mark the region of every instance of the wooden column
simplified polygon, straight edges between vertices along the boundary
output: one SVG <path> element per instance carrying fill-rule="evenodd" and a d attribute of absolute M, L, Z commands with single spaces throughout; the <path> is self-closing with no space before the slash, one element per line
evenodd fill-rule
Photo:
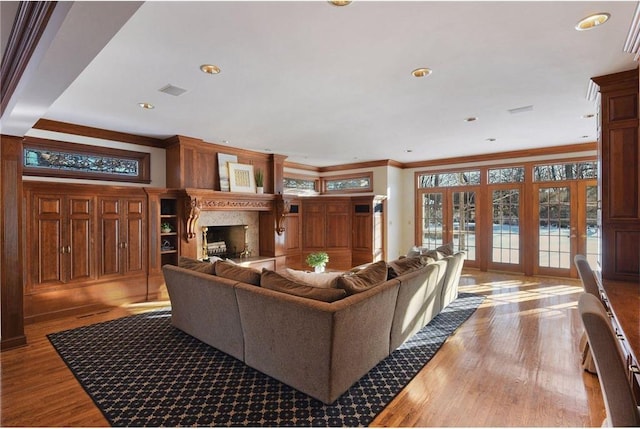
<path fill-rule="evenodd" d="M 4 350 L 27 344 L 24 332 L 23 305 L 23 243 L 22 234 L 23 230 L 22 219 L 22 169 L 21 160 L 22 142 L 21 138 L 6 136 L 0 136 L 0 186 L 1 190 L 0 199 L 0 245 L 2 249 L 0 256 L 0 283 L 1 307 L 0 314 L 1 332 L 0 349 Z"/>

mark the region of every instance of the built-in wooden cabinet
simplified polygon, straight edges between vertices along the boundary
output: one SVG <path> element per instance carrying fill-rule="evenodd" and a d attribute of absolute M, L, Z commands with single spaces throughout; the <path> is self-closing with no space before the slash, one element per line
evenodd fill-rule
<path fill-rule="evenodd" d="M 25 262 L 24 315 L 27 322 L 40 320 L 91 311 L 124 302 L 141 301 L 147 299 L 147 197 L 141 188 L 84 185 L 43 182 L 25 182 L 23 195 L 25 219 L 26 257 Z"/>
<path fill-rule="evenodd" d="M 96 251 L 93 239 L 95 216 L 95 197 L 86 195 L 54 194 L 34 192 L 31 198 L 30 220 L 32 236 L 28 242 L 31 257 L 29 261 L 30 269 L 27 276 L 28 287 L 33 290 L 95 279 L 96 273 L 94 262 Z"/>
<path fill-rule="evenodd" d="M 599 145 L 601 206 L 602 246 L 602 275 L 604 279 L 638 281 L 640 277 L 640 145 L 638 139 L 639 124 L 638 109 L 639 82 L 637 69 L 624 72 L 592 78 L 594 82 L 600 86 Z"/>
<path fill-rule="evenodd" d="M 146 254 L 145 250 L 146 228 L 146 196 L 126 197 L 107 196 L 98 198 L 99 204 L 99 236 L 100 250 L 99 278 L 107 278 L 112 276 L 135 275 L 141 275 L 146 274 Z"/>
<path fill-rule="evenodd" d="M 309 269 L 305 262 L 306 256 L 313 252 L 324 251 L 329 254 L 328 269 L 344 270 L 383 258 L 383 227 L 384 223 L 382 203 L 373 196 L 353 197 L 349 196 L 331 197 L 320 196 L 288 199 L 289 212 L 286 216 L 285 238 L 286 266 L 295 269 Z"/>

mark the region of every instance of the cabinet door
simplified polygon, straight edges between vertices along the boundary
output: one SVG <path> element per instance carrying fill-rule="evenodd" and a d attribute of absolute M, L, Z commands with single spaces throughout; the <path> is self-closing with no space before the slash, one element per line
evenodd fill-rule
<path fill-rule="evenodd" d="M 326 249 L 337 248 L 350 248 L 351 232 L 351 226 L 349 208 L 350 210 L 350 202 L 348 201 L 331 202 L 326 205 Z"/>
<path fill-rule="evenodd" d="M 30 242 L 32 267 L 31 274 L 31 286 L 51 286 L 64 283 L 65 279 L 63 263 L 63 259 L 65 250 L 63 241 L 64 209 L 64 197 L 60 195 L 41 195 L 35 194 L 32 201 L 33 206 L 32 210 L 33 216 L 31 226 L 31 237 Z"/>
<path fill-rule="evenodd" d="M 99 276 L 102 277 L 113 275 L 119 275 L 121 271 L 120 250 L 122 246 L 121 233 L 121 201 L 116 197 L 101 197 L 99 200 L 99 226 L 100 234 L 99 238 L 100 242 L 99 249 Z"/>
<path fill-rule="evenodd" d="M 94 202 L 92 197 L 78 196 L 71 196 L 67 198 L 68 208 L 68 243 L 65 248 L 67 251 L 65 256 L 68 256 L 65 261 L 68 267 L 68 281 L 78 281 L 91 279 L 94 275 L 93 262 L 93 210 Z"/>
<path fill-rule="evenodd" d="M 308 201 L 303 202 L 303 247 L 307 249 L 323 249 L 326 247 L 325 232 L 327 225 L 325 225 L 325 206 L 323 202 Z"/>
<path fill-rule="evenodd" d="M 126 223 L 126 229 L 122 232 L 126 235 L 122 239 L 123 269 L 123 273 L 131 274 L 144 273 L 145 269 L 145 226 L 144 222 L 145 202 L 143 198 L 134 197 L 123 201 L 122 204 L 126 211 L 124 214 L 122 222 Z"/>

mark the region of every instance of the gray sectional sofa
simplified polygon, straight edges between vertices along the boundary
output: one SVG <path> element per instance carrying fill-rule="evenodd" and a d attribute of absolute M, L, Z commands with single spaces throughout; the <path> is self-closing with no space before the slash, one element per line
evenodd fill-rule
<path fill-rule="evenodd" d="M 269 283 L 275 274 L 269 271 L 240 273 L 236 270 L 204 268 L 205 272 L 169 265 L 164 265 L 163 270 L 172 306 L 172 324 L 179 329 L 244 362 L 248 365 L 327 404 L 332 403 L 353 384 L 432 319 L 457 296 L 457 289 L 465 253 L 458 253 L 426 264 L 423 257 L 405 258 L 387 263 L 381 261 L 348 276 L 356 286 L 346 297 L 326 299 L 325 294 L 318 299 L 307 298 L 307 292 L 316 289 L 303 285 L 298 290 L 292 282 L 275 291 Z M 372 286 L 366 284 L 374 275 L 379 277 L 380 269 L 385 269 L 384 278 Z M 290 286 L 294 289 L 291 293 L 285 292 Z"/>

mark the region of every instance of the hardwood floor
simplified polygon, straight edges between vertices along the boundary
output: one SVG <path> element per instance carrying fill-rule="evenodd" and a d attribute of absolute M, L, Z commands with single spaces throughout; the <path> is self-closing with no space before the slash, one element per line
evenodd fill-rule
<path fill-rule="evenodd" d="M 578 280 L 539 278 L 465 270 L 461 280 L 461 290 L 485 295 L 487 299 L 465 324 L 451 336 L 430 362 L 373 422 L 371 426 L 454 426 L 458 427 L 481 426 L 600 426 L 604 418 L 604 407 L 596 377 L 583 371 L 580 366 L 578 339 L 582 329 L 576 307 L 577 298 L 582 289 Z M 46 334 L 108 320 L 165 306 L 167 301 L 114 308 L 101 313 L 34 324 L 26 326 L 28 346 L 1 353 L 1 395 L 0 426 L 109 426 L 107 422 L 49 343 Z"/>

